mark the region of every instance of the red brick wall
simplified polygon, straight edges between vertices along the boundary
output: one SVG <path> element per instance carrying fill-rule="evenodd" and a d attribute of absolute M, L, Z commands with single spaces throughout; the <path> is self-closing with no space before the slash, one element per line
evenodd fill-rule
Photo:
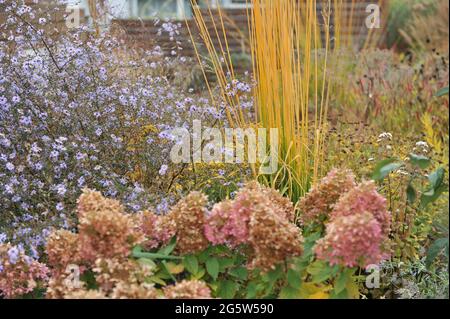
<path fill-rule="evenodd" d="M 123 37 L 129 45 L 145 48 L 151 48 L 156 42 L 168 52 L 177 46 L 164 34 L 158 37 L 158 31 L 161 27 L 162 22 L 156 25 L 154 20 L 118 20 L 114 21 L 115 30 L 120 30 Z M 248 32 L 247 9 L 222 9 L 224 16 L 224 22 L 227 32 L 228 44 L 232 53 L 237 53 L 248 52 Z M 349 37 L 355 39 L 354 44 L 363 43 L 367 35 L 368 30 L 365 26 L 365 21 L 367 16 L 366 9 L 367 5 L 373 3 L 379 3 L 375 0 L 362 0 L 357 1 L 351 16 L 352 26 L 343 26 L 341 30 L 341 37 L 344 42 Z M 181 25 L 180 34 L 176 38 L 185 50 L 184 54 L 188 56 L 193 54 L 192 46 L 190 43 L 190 38 L 185 25 L 185 21 L 171 21 Z M 204 10 L 204 16 L 213 41 L 217 46 L 219 43 L 219 38 L 224 42 L 221 32 L 221 28 L 219 28 L 219 37 L 216 36 L 212 21 L 207 11 L 208 10 Z M 342 11 L 343 19 L 347 18 L 350 22 L 351 0 L 344 0 L 344 7 Z M 189 23 L 197 39 L 199 34 L 195 30 L 195 24 L 191 20 Z M 216 24 L 220 26 L 219 14 L 213 14 Z M 387 4 L 387 0 L 381 0 L 382 13 Z M 322 9 L 320 2 L 318 5 L 318 13 L 319 17 Z M 322 1 L 328 3 L 328 1 L 324 0 Z M 200 46 L 202 41 L 199 40 Z"/>

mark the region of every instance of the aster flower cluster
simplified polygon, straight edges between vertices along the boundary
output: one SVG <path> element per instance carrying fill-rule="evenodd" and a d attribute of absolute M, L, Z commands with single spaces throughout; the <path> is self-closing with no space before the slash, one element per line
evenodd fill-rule
<path fill-rule="evenodd" d="M 48 278 L 48 269 L 45 265 L 40 263 L 27 255 L 22 247 L 18 246 L 14 246 L 8 243 L 9 244 L 0 244 L 0 296 L 4 296 L 6 298 L 13 298 L 32 292 L 40 284 L 45 284 Z"/>
<path fill-rule="evenodd" d="M 316 186 L 314 186 L 307 195 L 302 198 L 299 204 L 299 208 L 301 212 L 301 223 L 304 225 L 310 225 L 314 223 L 319 224 L 328 219 L 334 205 L 342 195 L 356 186 L 354 173 L 349 170 L 332 169 Z"/>
<path fill-rule="evenodd" d="M 347 267 L 354 267 L 356 266 L 365 267 L 371 264 L 376 264 L 388 257 L 387 246 L 390 231 L 391 215 L 387 209 L 386 200 L 377 192 L 375 183 L 371 182 L 363 182 L 342 195 L 333 207 L 329 221 L 326 225 L 326 235 L 316 243 L 315 250 L 318 259 L 329 261 L 332 265 L 338 264 Z"/>
<path fill-rule="evenodd" d="M 227 244 L 234 247 L 244 243 L 252 247 L 254 256 L 249 265 L 250 267 L 265 270 L 273 269 L 276 264 L 284 261 L 290 257 L 300 255 L 302 251 L 301 247 L 302 239 L 299 229 L 293 223 L 293 207 L 291 203 L 283 198 L 279 193 L 255 183 L 250 183 L 237 194 L 235 200 L 217 204 L 212 210 L 206 219 L 204 228 L 206 237 L 214 244 Z"/>
<path fill-rule="evenodd" d="M 194 118 L 209 123 L 223 118 L 222 112 L 210 105 L 209 100 L 184 88 L 186 76 L 181 73 L 188 69 L 190 61 L 178 54 L 167 58 L 160 46 L 146 52 L 126 50 L 121 42 L 107 33 L 93 36 L 87 26 L 58 34 L 43 25 L 51 25 L 54 11 L 43 11 L 23 0 L 0 2 L 0 11 L 6 16 L 1 28 L 1 37 L 9 40 L 0 44 L 0 193 L 0 209 L 6 213 L 0 215 L 0 233 L 6 233 L 10 242 L 22 242 L 32 250 L 34 259 L 38 257 L 38 248 L 44 246 L 51 227 L 63 227 L 68 230 L 73 229 L 75 222 L 71 213 L 83 188 L 87 187 L 98 190 L 109 197 L 121 200 L 129 211 L 139 212 L 145 207 L 154 207 L 158 213 L 165 212 L 174 201 L 173 196 L 159 193 L 174 165 L 167 162 L 174 139 L 169 132 L 174 128 L 182 127 L 189 130 Z M 161 32 L 176 32 L 169 24 L 165 24 Z M 183 85 L 172 82 L 172 78 L 183 79 Z M 46 23 L 33 24 L 44 19 Z"/>

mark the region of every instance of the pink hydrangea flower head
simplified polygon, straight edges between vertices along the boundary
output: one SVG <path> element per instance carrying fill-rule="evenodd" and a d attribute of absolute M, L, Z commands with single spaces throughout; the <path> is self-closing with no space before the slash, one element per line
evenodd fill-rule
<path fill-rule="evenodd" d="M 306 225 L 314 223 L 320 223 L 328 218 L 335 204 L 343 194 L 356 186 L 355 177 L 351 170 L 347 170 L 333 169 L 316 185 L 310 190 L 308 194 L 301 199 L 299 204 L 299 208 L 301 212 L 301 220 L 302 224 Z"/>
<path fill-rule="evenodd" d="M 26 255 L 24 251 L 18 247 L 9 244 L 0 244 L 0 296 L 4 296 L 6 298 L 15 298 L 31 292 L 38 287 L 39 283 L 45 284 L 48 278 L 48 268 L 43 264 Z"/>
<path fill-rule="evenodd" d="M 289 258 L 301 255 L 302 251 L 302 243 L 303 239 L 299 228 L 288 219 L 284 213 L 280 212 L 280 208 L 268 201 L 264 201 L 264 197 L 262 197 L 260 202 L 252 208 L 252 212 L 249 224 L 249 242 L 254 251 L 254 256 L 249 265 L 250 268 L 258 268 L 264 271 L 269 271 L 275 268 L 276 265 L 282 263 Z"/>
<path fill-rule="evenodd" d="M 204 249 L 208 246 L 208 241 L 204 234 L 204 227 L 206 212 L 207 197 L 203 194 L 198 192 L 193 192 L 179 202 L 175 206 L 167 216 L 175 223 L 176 227 L 177 244 L 176 248 L 179 253 L 184 254 L 188 254 L 198 252 Z"/>
<path fill-rule="evenodd" d="M 233 232 L 234 232 L 233 227 L 231 220 L 231 216 L 233 208 L 233 203 L 230 201 L 225 201 L 215 205 L 206 217 L 204 230 L 206 238 L 213 244 L 216 245 L 230 243 L 234 241 Z"/>
<path fill-rule="evenodd" d="M 47 239 L 46 248 L 46 252 L 48 260 L 48 265 L 51 267 L 53 275 L 58 275 L 65 271 L 68 265 L 73 264 L 78 264 L 81 262 L 79 256 L 79 251 L 78 234 L 76 234 L 66 230 L 57 230 L 52 233 Z"/>
<path fill-rule="evenodd" d="M 326 236 L 318 241 L 314 249 L 318 259 L 327 261 L 333 265 L 341 265 L 345 267 L 354 267 L 356 266 L 365 267 L 371 264 L 377 264 L 388 256 L 383 250 L 385 238 L 382 233 L 381 226 L 371 213 L 367 212 L 354 215 L 337 217 L 331 222 L 327 224 L 326 231 Z"/>
<path fill-rule="evenodd" d="M 144 240 L 144 235 L 140 232 L 136 226 L 135 218 L 131 215 L 125 214 L 122 206 L 116 200 L 106 200 L 102 197 L 98 196 L 97 192 L 85 191 L 84 197 L 82 201 L 84 209 L 80 217 L 78 229 L 79 233 L 79 251 L 81 259 L 87 262 L 94 263 L 97 258 L 112 258 L 119 257 L 126 258 L 130 253 L 132 248 Z M 97 206 L 86 199 L 93 200 L 98 200 L 102 203 Z M 88 208 L 93 210 L 86 210 Z"/>
<path fill-rule="evenodd" d="M 167 215 L 157 215 L 149 211 L 145 211 L 139 215 L 140 222 L 139 220 L 140 227 L 144 234 L 146 238 L 143 244 L 146 248 L 151 249 L 156 248 L 169 242 L 171 238 L 175 236 L 176 230 L 176 225 L 171 216 Z"/>
<path fill-rule="evenodd" d="M 164 294 L 166 298 L 171 299 L 211 299 L 211 292 L 210 288 L 206 284 L 206 283 L 202 281 L 193 280 L 187 281 L 189 280 L 183 280 L 175 285 L 166 287 L 164 290 Z"/>
<path fill-rule="evenodd" d="M 372 181 L 364 182 L 350 190 L 350 191 L 342 196 L 336 204 L 331 214 L 331 220 L 343 216 L 348 216 L 367 212 L 371 213 L 381 226 L 382 234 L 386 236 L 390 233 L 391 221 L 391 215 L 387 208 L 386 199 L 378 193 L 375 183 Z"/>
<path fill-rule="evenodd" d="M 100 211 L 111 210 L 117 212 L 124 213 L 124 209 L 120 202 L 115 200 L 106 198 L 102 196 L 101 192 L 93 191 L 88 189 L 84 189 L 82 195 L 78 198 L 77 205 L 77 213 L 79 219 L 83 217 L 85 213 L 91 213 Z"/>

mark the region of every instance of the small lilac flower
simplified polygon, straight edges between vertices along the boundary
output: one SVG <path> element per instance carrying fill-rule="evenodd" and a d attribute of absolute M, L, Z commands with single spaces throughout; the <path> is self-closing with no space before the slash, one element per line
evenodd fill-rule
<path fill-rule="evenodd" d="M 56 210 L 59 211 L 63 211 L 64 209 L 64 204 L 62 203 L 58 203 L 56 206 Z"/>
<path fill-rule="evenodd" d="M 58 184 L 60 185 L 56 185 L 55 189 L 58 195 L 63 196 L 64 196 L 67 191 L 67 189 L 65 185 L 63 184 Z"/>
<path fill-rule="evenodd" d="M 8 250 L 8 257 L 11 264 L 16 264 L 19 258 L 20 252 L 18 248 L 14 246 Z"/>
<path fill-rule="evenodd" d="M 164 164 L 165 165 L 162 165 L 159 171 L 159 175 L 163 176 L 166 175 L 168 168 L 168 166 Z"/>
<path fill-rule="evenodd" d="M 21 100 L 19 96 L 15 96 L 12 98 L 12 102 L 16 104 L 20 102 Z"/>
<path fill-rule="evenodd" d="M 31 117 L 29 116 L 22 116 L 19 122 L 20 122 L 20 124 L 27 126 L 31 125 L 32 123 Z"/>
<path fill-rule="evenodd" d="M 0 233 L 0 244 L 2 244 L 6 242 L 7 237 L 5 233 Z"/>
<path fill-rule="evenodd" d="M 101 136 L 103 132 L 101 128 L 97 128 L 95 132 L 96 135 L 100 137 Z"/>
<path fill-rule="evenodd" d="M 6 164 L 6 169 L 10 171 L 13 171 L 15 168 L 14 164 L 13 164 L 9 162 Z"/>

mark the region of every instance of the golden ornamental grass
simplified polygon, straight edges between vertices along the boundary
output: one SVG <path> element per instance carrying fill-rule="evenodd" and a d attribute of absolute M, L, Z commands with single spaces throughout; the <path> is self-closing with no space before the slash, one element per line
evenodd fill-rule
<path fill-rule="evenodd" d="M 350 43 L 351 39 L 341 40 L 340 34 L 342 29 L 351 30 L 353 13 L 356 4 L 356 0 L 322 0 L 320 8 L 317 0 L 248 0 L 247 12 L 250 49 L 256 86 L 254 90 L 254 119 L 249 119 L 245 117 L 239 103 L 239 97 L 227 95 L 227 85 L 236 78 L 228 44 L 223 12 L 219 4 L 205 0 L 206 9 L 202 10 L 198 5 L 196 0 L 191 0 L 195 22 L 216 75 L 221 94 L 221 100 L 225 101 L 227 118 L 231 126 L 246 128 L 248 127 L 279 128 L 279 171 L 272 176 L 258 176 L 261 180 L 287 194 L 295 201 L 304 194 L 322 175 L 321 166 L 324 157 L 325 137 L 327 130 L 327 117 L 331 86 L 331 75 L 329 71 L 330 52 Z M 196 45 L 192 30 L 187 24 L 198 59 L 202 66 L 202 58 Z M 207 81 L 206 72 L 203 67 L 204 75 L 214 104 L 218 105 L 217 99 L 212 93 L 212 84 Z M 218 45 L 214 45 L 212 38 L 218 38 Z"/>

